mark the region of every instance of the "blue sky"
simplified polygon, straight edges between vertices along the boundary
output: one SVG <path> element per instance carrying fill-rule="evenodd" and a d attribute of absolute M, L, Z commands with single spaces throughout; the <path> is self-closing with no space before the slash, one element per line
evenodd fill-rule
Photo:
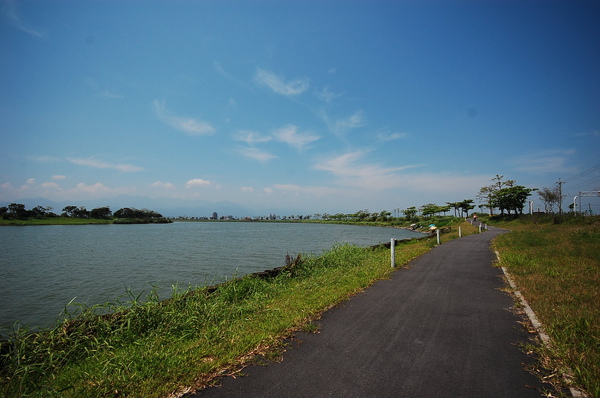
<path fill-rule="evenodd" d="M 389 210 L 473 198 L 497 173 L 528 187 L 553 187 L 560 177 L 568 201 L 580 191 L 600 189 L 600 3 L 589 1 L 156 1 L 1 1 L 0 6 L 0 131 L 3 149 L 0 161 L 0 202 L 33 200 L 136 207 L 173 207 L 230 201 L 261 213 L 293 211 L 307 214 Z"/>

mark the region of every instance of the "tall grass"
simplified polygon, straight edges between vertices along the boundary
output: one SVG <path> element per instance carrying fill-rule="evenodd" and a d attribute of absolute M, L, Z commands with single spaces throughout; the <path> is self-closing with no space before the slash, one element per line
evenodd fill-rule
<path fill-rule="evenodd" d="M 514 232 L 497 237 L 495 242 L 496 248 L 500 252 L 502 264 L 507 267 L 524 295 L 544 325 L 547 333 L 552 339 L 552 347 L 543 353 L 551 360 L 552 366 L 558 369 L 569 367 L 574 373 L 576 383 L 594 397 L 600 397 L 600 217 L 552 218 L 544 220 L 529 218 L 526 223 L 515 221 L 505 224 Z"/>
<path fill-rule="evenodd" d="M 223 283 L 215 290 L 204 287 L 180 291 L 175 288 L 171 299 L 161 302 L 155 290 L 144 298 L 129 293 L 126 298 L 101 306 L 81 307 L 74 318 L 59 323 L 53 328 L 35 333 L 22 329 L 13 330 L 8 343 L 4 346 L 0 366 L 0 395 L 9 397 L 96 397 L 117 396 L 140 397 L 162 397 L 184 391 L 187 386 L 200 387 L 208 384 L 217 376 L 237 371 L 256 356 L 277 356 L 282 340 L 300 328 L 307 327 L 323 312 L 392 272 L 388 249 L 367 249 L 349 245 L 339 245 L 320 256 L 301 259 L 276 276 L 264 277 L 253 275 Z M 411 242 L 397 246 L 396 261 L 402 265 L 428 250 L 427 242 Z"/>

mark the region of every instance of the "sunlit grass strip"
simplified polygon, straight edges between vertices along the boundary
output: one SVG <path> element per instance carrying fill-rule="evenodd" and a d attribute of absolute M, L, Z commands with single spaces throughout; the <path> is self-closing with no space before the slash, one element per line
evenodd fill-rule
<path fill-rule="evenodd" d="M 390 274 L 389 250 L 383 248 L 372 250 L 346 245 L 336 247 L 320 256 L 308 258 L 277 276 L 268 278 L 249 276 L 225 283 L 212 293 L 205 289 L 173 293 L 172 300 L 160 302 L 153 292 L 142 302 L 132 295 L 128 303 L 115 303 L 83 309 L 74 320 L 64 322 L 50 330 L 35 334 L 19 329 L 12 337 L 15 349 L 2 355 L 3 366 L 0 396 L 84 397 L 93 396 L 163 397 L 189 386 L 202 386 L 219 374 L 236 371 L 256 354 L 276 355 L 283 338 L 319 317 L 321 313 Z M 428 250 L 427 240 L 399 245 L 396 251 L 397 264 L 403 264 Z M 112 314 L 101 316 L 96 314 L 107 312 Z"/>
<path fill-rule="evenodd" d="M 540 319 L 552 341 L 551 349 L 545 353 L 553 362 L 554 367 L 568 366 L 574 373 L 576 383 L 592 396 L 600 397 L 600 304 L 600 218 L 586 218 L 572 223 L 555 225 L 547 224 L 509 225 L 514 232 L 497 237 L 495 244 L 502 260 L 502 265 L 507 267 L 525 297 Z"/>

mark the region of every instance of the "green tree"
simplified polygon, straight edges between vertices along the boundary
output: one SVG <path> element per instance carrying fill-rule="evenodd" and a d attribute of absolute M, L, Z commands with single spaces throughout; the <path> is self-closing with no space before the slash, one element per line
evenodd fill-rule
<path fill-rule="evenodd" d="M 67 206 L 62 209 L 63 215 L 64 216 L 69 217 L 73 217 L 73 212 L 78 208 L 75 206 Z"/>
<path fill-rule="evenodd" d="M 89 218 L 90 214 L 90 212 L 83 206 L 81 206 L 72 211 L 72 216 L 76 218 Z"/>
<path fill-rule="evenodd" d="M 91 210 L 90 215 L 91 218 L 100 219 L 107 219 L 111 217 L 112 216 L 112 212 L 109 207 L 99 207 L 101 208 L 96 208 Z"/>
<path fill-rule="evenodd" d="M 475 200 L 470 199 L 466 199 L 458 203 L 459 204 L 459 208 L 461 211 L 461 216 L 468 217 L 469 215 L 469 211 L 475 208 L 474 201 Z"/>
<path fill-rule="evenodd" d="M 417 211 L 416 207 L 412 206 L 414 207 L 410 207 L 402 211 L 406 218 L 406 219 L 410 221 L 415 219 L 416 217 Z"/>
<path fill-rule="evenodd" d="M 460 202 L 446 202 L 446 203 L 449 207 L 450 208 L 454 209 L 454 216 L 456 217 L 458 216 L 457 211 L 460 207 Z"/>
<path fill-rule="evenodd" d="M 27 211 L 24 204 L 14 203 L 12 203 L 8 205 L 8 214 L 12 217 L 21 219 L 23 218 L 27 218 L 29 215 L 29 211 Z"/>
<path fill-rule="evenodd" d="M 511 187 L 517 182 L 514 180 L 503 180 L 504 176 L 502 175 L 497 175 L 491 179 L 492 183 L 490 186 L 482 187 L 477 195 L 477 199 L 484 203 L 489 210 L 491 217 L 493 214 L 493 208 L 498 207 L 496 202 L 497 196 L 498 191 L 506 187 Z"/>
<path fill-rule="evenodd" d="M 385 221 L 383 222 L 389 221 L 390 218 L 392 214 L 391 212 L 384 210 L 379 213 L 379 218 L 378 216 L 377 221 Z"/>
<path fill-rule="evenodd" d="M 33 216 L 37 218 L 42 218 L 50 215 L 54 213 L 51 213 L 52 207 L 47 207 L 37 206 L 30 211 Z"/>
<path fill-rule="evenodd" d="M 505 209 L 510 215 L 513 210 L 515 214 L 522 214 L 528 197 L 530 196 L 532 192 L 538 190 L 533 188 L 527 188 L 521 185 L 514 185 L 498 190 L 495 194 L 494 202 L 495 206 L 500 209 L 502 215 L 504 215 Z"/>
<path fill-rule="evenodd" d="M 426 204 L 421 207 L 421 213 L 424 217 L 429 218 L 433 216 L 439 212 L 439 207 L 438 205 L 433 203 L 428 203 L 430 204 Z"/>

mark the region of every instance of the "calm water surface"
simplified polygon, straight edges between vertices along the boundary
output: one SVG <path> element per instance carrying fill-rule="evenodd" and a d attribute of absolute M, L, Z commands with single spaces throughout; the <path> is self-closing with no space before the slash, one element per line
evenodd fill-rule
<path fill-rule="evenodd" d="M 261 271 L 284 265 L 286 254 L 311 253 L 318 254 L 338 243 L 345 242 L 367 246 L 395 239 L 423 236 L 417 233 L 400 229 L 341 225 L 276 223 L 191 222 L 159 225 L 105 225 L 0 227 L 0 328 L 11 328 L 17 320 L 32 328 L 49 326 L 71 300 L 89 305 L 113 301 L 128 290 L 143 297 L 155 286 L 160 286 L 159 294 L 161 298 L 169 298 L 171 286 L 177 284 L 183 288 L 208 285 L 220 282 L 227 278 Z"/>

